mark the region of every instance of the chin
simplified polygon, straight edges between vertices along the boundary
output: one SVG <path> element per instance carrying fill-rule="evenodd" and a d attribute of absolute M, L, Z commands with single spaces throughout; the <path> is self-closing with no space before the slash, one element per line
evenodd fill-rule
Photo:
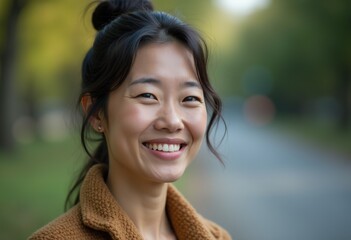
<path fill-rule="evenodd" d="M 183 174 L 185 169 L 179 170 L 177 171 L 173 169 L 173 170 L 165 172 L 159 172 L 155 177 L 156 181 L 162 183 L 171 183 L 176 181 L 180 178 L 181 178 Z"/>

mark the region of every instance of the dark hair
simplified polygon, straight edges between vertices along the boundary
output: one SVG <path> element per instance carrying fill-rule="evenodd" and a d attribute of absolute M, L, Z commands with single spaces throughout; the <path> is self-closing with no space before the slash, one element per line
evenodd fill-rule
<path fill-rule="evenodd" d="M 147 0 L 112 0 L 99 3 L 94 12 L 92 18 L 93 25 L 98 32 L 92 47 L 87 53 L 84 59 L 82 67 L 82 87 L 78 103 L 79 105 L 83 96 L 90 95 L 92 102 L 91 106 L 83 117 L 83 121 L 81 129 L 81 141 L 84 148 L 89 156 L 89 160 L 82 169 L 78 178 L 68 194 L 66 201 L 66 209 L 69 204 L 71 198 L 74 192 L 78 190 L 88 170 L 94 165 L 100 163 L 108 164 L 108 155 L 106 141 L 103 134 L 99 140 L 99 144 L 92 155 L 87 144 L 87 140 L 91 140 L 89 133 L 90 126 L 89 119 L 96 114 L 101 112 L 107 116 L 107 105 L 109 93 L 117 88 L 122 84 L 130 70 L 138 50 L 143 45 L 153 42 L 164 42 L 177 41 L 183 44 L 192 53 L 195 64 L 197 76 L 203 89 L 205 100 L 211 111 L 211 115 L 206 133 L 206 142 L 211 152 L 222 162 L 221 158 L 211 143 L 209 136 L 214 125 L 218 122 L 221 117 L 221 111 L 222 105 L 219 97 L 210 84 L 207 72 L 207 63 L 208 53 L 206 44 L 199 34 L 191 27 L 172 15 L 162 12 L 154 11 L 151 3 Z M 79 191 L 78 191 L 74 204 L 79 203 Z"/>

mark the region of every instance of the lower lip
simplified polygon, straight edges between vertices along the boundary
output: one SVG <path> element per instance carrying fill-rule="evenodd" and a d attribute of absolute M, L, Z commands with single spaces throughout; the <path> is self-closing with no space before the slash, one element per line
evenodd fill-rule
<path fill-rule="evenodd" d="M 167 160 L 169 161 L 179 159 L 183 152 L 184 152 L 185 146 L 182 147 L 179 151 L 173 152 L 166 152 L 154 150 L 148 148 L 144 146 L 149 152 L 158 158 L 162 160 Z"/>

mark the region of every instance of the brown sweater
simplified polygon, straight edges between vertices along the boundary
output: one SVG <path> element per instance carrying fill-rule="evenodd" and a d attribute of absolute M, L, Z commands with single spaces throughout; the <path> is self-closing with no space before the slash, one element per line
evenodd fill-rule
<path fill-rule="evenodd" d="M 131 220 L 117 203 L 105 184 L 103 175 L 104 169 L 104 165 L 96 165 L 91 168 L 87 174 L 81 187 L 80 198 L 80 203 L 75 206 L 67 212 L 33 234 L 29 239 L 33 240 L 64 239 L 98 239 L 141 240 L 142 238 L 136 227 Z M 208 240 L 212 239 L 225 240 L 232 239 L 226 231 L 214 223 L 207 220 L 200 216 L 176 189 L 170 184 L 168 188 L 166 206 L 167 212 L 178 240 L 197 240 L 201 239 Z"/>

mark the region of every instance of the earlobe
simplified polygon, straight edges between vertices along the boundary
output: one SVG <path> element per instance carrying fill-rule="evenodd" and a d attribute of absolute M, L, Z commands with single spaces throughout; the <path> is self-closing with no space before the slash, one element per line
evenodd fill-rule
<path fill-rule="evenodd" d="M 96 132 L 103 133 L 104 131 L 103 127 L 102 126 L 102 120 L 99 113 L 93 113 L 89 118 L 89 122 L 91 126 Z M 87 94 L 83 96 L 81 100 L 81 106 L 85 116 L 86 115 L 87 115 L 91 107 L 93 102 L 91 96 Z"/>

